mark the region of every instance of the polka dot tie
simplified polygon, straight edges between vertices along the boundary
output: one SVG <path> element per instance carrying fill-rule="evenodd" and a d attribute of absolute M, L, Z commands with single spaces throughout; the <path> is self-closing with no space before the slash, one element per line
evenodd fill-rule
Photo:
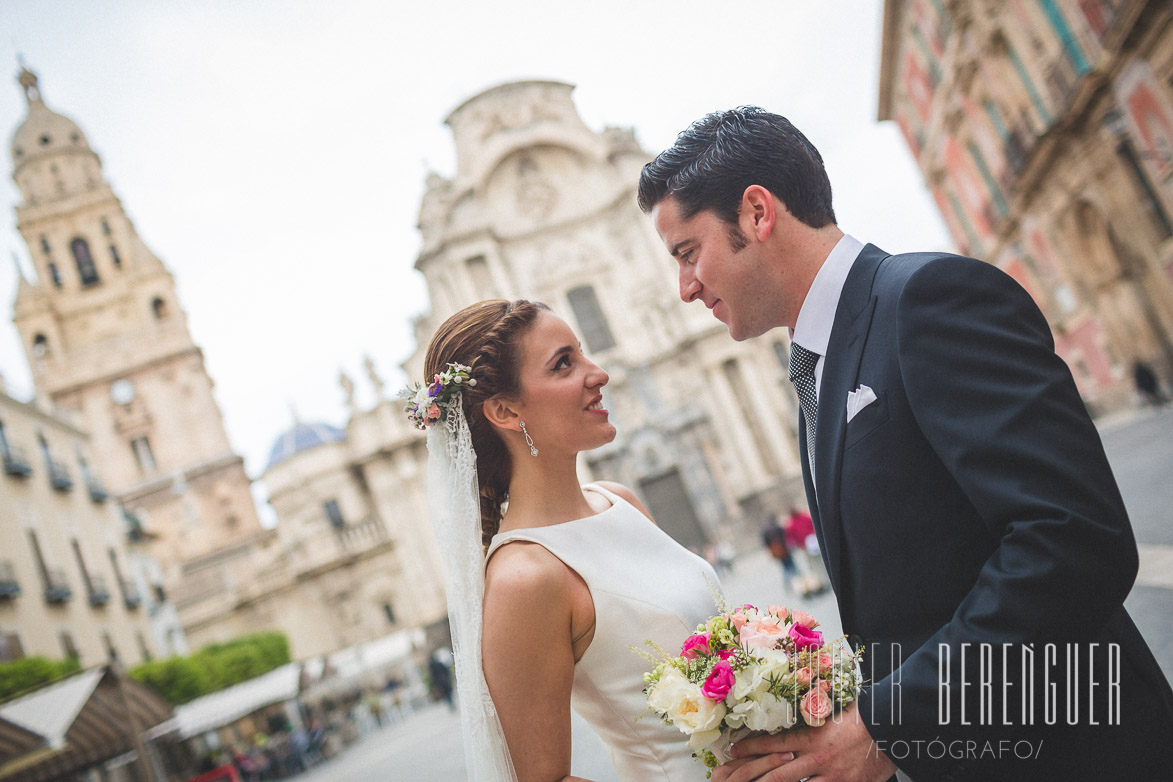
<path fill-rule="evenodd" d="M 814 370 L 821 355 L 792 341 L 789 363 L 789 378 L 795 387 L 805 420 L 808 458 L 813 476 L 816 419 L 817 411 L 817 397 Z"/>

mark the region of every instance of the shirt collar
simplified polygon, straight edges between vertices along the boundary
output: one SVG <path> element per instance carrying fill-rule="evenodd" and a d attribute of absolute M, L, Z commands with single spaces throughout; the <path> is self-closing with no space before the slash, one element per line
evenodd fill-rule
<path fill-rule="evenodd" d="M 802 305 L 794 328 L 791 333 L 791 340 L 822 356 L 826 354 L 840 296 L 847 277 L 856 259 L 865 245 L 850 235 L 844 234 L 829 254 L 816 275 Z"/>

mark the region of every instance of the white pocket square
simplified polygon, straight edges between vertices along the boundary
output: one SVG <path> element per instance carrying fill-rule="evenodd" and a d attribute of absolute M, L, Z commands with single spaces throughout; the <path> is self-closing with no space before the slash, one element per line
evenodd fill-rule
<path fill-rule="evenodd" d="M 855 415 L 864 408 L 878 399 L 875 393 L 870 387 L 861 384 L 856 390 L 848 393 L 847 400 L 847 421 L 850 422 Z"/>

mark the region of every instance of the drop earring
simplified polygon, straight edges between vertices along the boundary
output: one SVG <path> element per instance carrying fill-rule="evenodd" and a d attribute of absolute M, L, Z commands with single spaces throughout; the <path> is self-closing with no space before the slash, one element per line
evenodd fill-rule
<path fill-rule="evenodd" d="M 520 422 L 520 426 L 524 436 L 526 443 L 529 447 L 531 455 L 532 456 L 536 457 L 539 452 L 534 443 L 527 430 L 524 422 Z"/>

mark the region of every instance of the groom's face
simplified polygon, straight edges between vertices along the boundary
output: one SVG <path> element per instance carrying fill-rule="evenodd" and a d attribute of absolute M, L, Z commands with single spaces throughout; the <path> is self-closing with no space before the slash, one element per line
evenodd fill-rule
<path fill-rule="evenodd" d="M 678 264 L 679 296 L 685 303 L 700 301 L 727 327 L 732 338 L 739 341 L 762 334 L 775 326 L 777 311 L 763 285 L 763 258 L 759 248 L 739 225 L 731 225 L 709 210 L 705 210 L 688 219 L 683 219 L 677 202 L 669 196 L 651 210 L 655 226 L 666 247 Z"/>

